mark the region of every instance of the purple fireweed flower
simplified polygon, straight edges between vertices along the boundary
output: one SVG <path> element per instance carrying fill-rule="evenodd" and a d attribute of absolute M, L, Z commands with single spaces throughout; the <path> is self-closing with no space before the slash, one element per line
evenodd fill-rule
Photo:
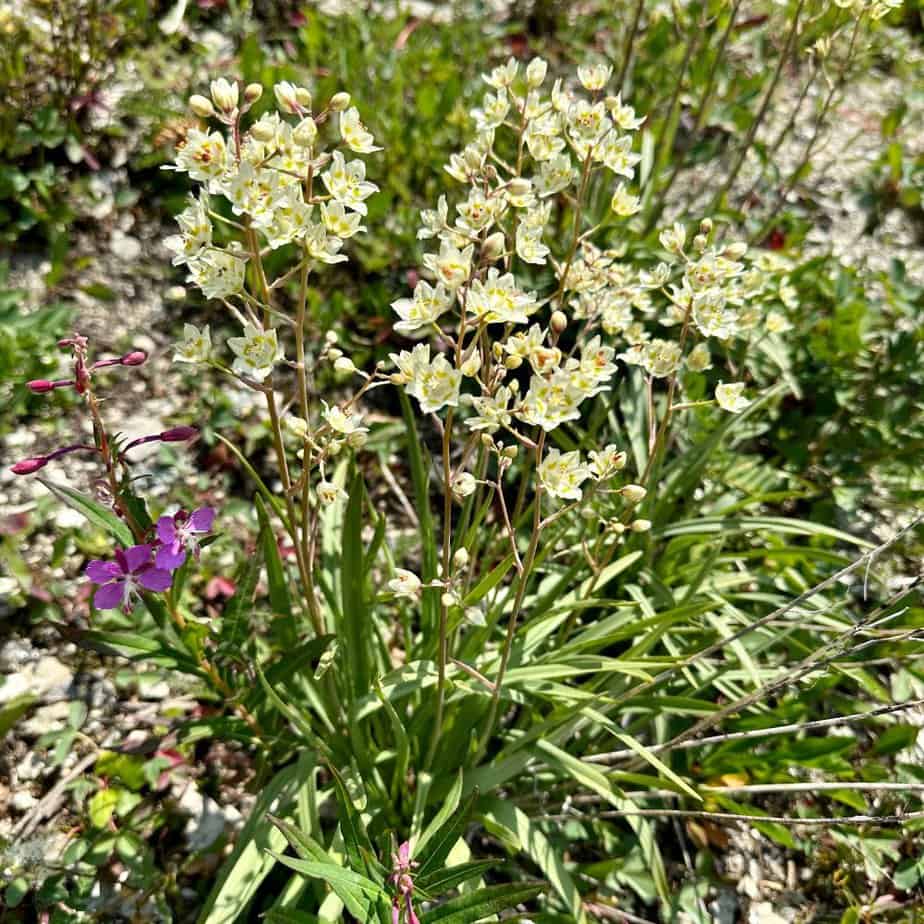
<path fill-rule="evenodd" d="M 161 544 L 155 556 L 155 563 L 158 568 L 173 571 L 180 567 L 186 559 L 187 552 L 191 552 L 197 558 L 199 553 L 198 536 L 210 532 L 216 512 L 213 508 L 203 507 L 189 514 L 182 510 L 173 516 L 164 516 L 159 519 L 156 528 L 158 540 Z"/>
<path fill-rule="evenodd" d="M 31 474 L 39 470 L 52 461 L 64 455 L 78 451 L 98 451 L 95 446 L 80 444 L 76 444 L 69 446 L 63 447 L 48 454 L 29 458 L 15 464 L 9 470 L 15 474 L 20 475 Z"/>
<path fill-rule="evenodd" d="M 192 439 L 198 435 L 199 431 L 196 427 L 188 426 L 178 426 L 159 433 L 137 438 L 133 440 L 125 446 L 123 451 L 129 450 L 141 445 L 149 444 L 155 442 L 184 442 Z"/>
<path fill-rule="evenodd" d="M 142 589 L 159 592 L 167 590 L 171 586 L 172 576 L 170 572 L 156 566 L 151 560 L 153 548 L 151 544 L 131 546 L 124 550 L 115 550 L 115 561 L 92 560 L 85 570 L 85 575 L 94 583 L 100 585 L 93 598 L 94 607 L 102 610 L 120 607 L 127 613 L 131 611 L 135 599 Z"/>

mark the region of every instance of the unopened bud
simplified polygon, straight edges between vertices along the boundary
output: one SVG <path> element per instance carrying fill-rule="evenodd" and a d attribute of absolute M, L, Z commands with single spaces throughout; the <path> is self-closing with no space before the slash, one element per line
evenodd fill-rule
<path fill-rule="evenodd" d="M 481 366 L 481 356 L 479 352 L 475 351 L 471 356 L 462 363 L 461 370 L 464 376 L 469 377 L 475 377 Z"/>
<path fill-rule="evenodd" d="M 540 86 L 544 80 L 547 72 L 547 63 L 544 59 L 537 57 L 530 62 L 526 69 L 526 79 L 527 85 L 531 88 L 536 88 Z"/>
<path fill-rule="evenodd" d="M 345 356 L 339 356 L 334 363 L 334 369 L 338 374 L 345 375 L 356 373 L 356 366 L 350 358 Z"/>
<path fill-rule="evenodd" d="M 318 132 L 316 124 L 313 118 L 309 116 L 303 119 L 295 128 L 292 135 L 293 141 L 298 145 L 302 147 L 309 147 L 313 145 L 317 137 Z"/>
<path fill-rule="evenodd" d="M 506 238 L 503 232 L 497 231 L 488 236 L 484 242 L 481 251 L 482 259 L 486 262 L 494 262 L 502 256 L 506 248 Z"/>
<path fill-rule="evenodd" d="M 250 129 L 250 135 L 256 140 L 263 143 L 271 141 L 275 137 L 276 129 L 271 122 L 259 120 L 252 125 Z"/>
<path fill-rule="evenodd" d="M 650 520 L 642 519 L 636 519 L 629 524 L 629 528 L 634 532 L 640 533 L 645 532 L 651 529 L 652 524 Z"/>
<path fill-rule="evenodd" d="M 647 492 L 645 488 L 640 485 L 634 484 L 630 484 L 622 487 L 618 493 L 622 495 L 630 504 L 637 504 L 646 497 Z"/>
<path fill-rule="evenodd" d="M 467 166 L 472 170 L 477 170 L 481 167 L 483 160 L 481 153 L 473 147 L 469 146 L 463 151 L 463 158 Z"/>
<path fill-rule="evenodd" d="M 560 310 L 556 310 L 551 314 L 550 324 L 553 331 L 557 334 L 561 334 L 567 327 L 567 316 Z"/>
<path fill-rule="evenodd" d="M 27 459 L 13 465 L 9 471 L 17 475 L 26 475 L 34 473 L 45 466 L 49 460 L 47 456 L 40 456 Z"/>
<path fill-rule="evenodd" d="M 725 248 L 723 255 L 731 259 L 737 259 L 743 256 L 747 252 L 748 246 L 746 242 L 736 242 Z"/>
<path fill-rule="evenodd" d="M 446 590 L 441 596 L 441 602 L 444 607 L 449 608 L 457 605 L 459 601 L 455 593 Z"/>
<path fill-rule="evenodd" d="M 125 366 L 140 366 L 147 360 L 147 352 L 140 350 L 135 350 L 127 353 L 120 358 L 119 363 Z"/>
<path fill-rule="evenodd" d="M 453 565 L 455 570 L 459 570 L 464 569 L 468 565 L 470 558 L 468 550 L 463 547 L 456 551 L 453 557 Z"/>
<path fill-rule="evenodd" d="M 223 78 L 220 78 L 211 82 L 210 87 L 210 92 L 213 104 L 220 110 L 225 113 L 230 113 L 236 109 L 238 103 L 239 93 L 237 82 L 231 82 Z"/>
<path fill-rule="evenodd" d="M 353 450 L 358 450 L 364 447 L 368 439 L 368 433 L 358 430 L 347 435 L 346 442 Z"/>
<path fill-rule="evenodd" d="M 514 370 L 518 368 L 522 365 L 523 361 L 522 357 L 515 355 L 511 355 L 506 358 L 504 364 L 508 370 Z"/>
<path fill-rule="evenodd" d="M 178 426 L 164 431 L 159 434 L 159 439 L 163 442 L 185 442 L 197 436 L 199 432 L 198 428 L 190 426 Z"/>
<path fill-rule="evenodd" d="M 528 195 L 531 190 L 532 186 L 529 180 L 521 177 L 514 177 L 507 185 L 508 192 L 515 197 L 522 197 Z"/>
<path fill-rule="evenodd" d="M 211 101 L 202 95 L 194 94 L 189 99 L 188 103 L 191 110 L 195 115 L 201 118 L 207 119 L 215 116 L 216 114 L 214 107 Z"/>
<path fill-rule="evenodd" d="M 693 242 L 694 249 L 701 253 L 704 251 L 708 243 L 707 235 L 699 234 L 694 237 Z"/>
<path fill-rule="evenodd" d="M 700 224 L 700 233 L 708 236 L 712 232 L 713 228 L 713 221 L 709 218 L 704 218 Z"/>
<path fill-rule="evenodd" d="M 47 380 L 39 379 L 41 380 L 33 380 L 26 383 L 27 388 L 34 393 L 40 394 L 50 392 L 56 387 L 54 382 Z"/>
<path fill-rule="evenodd" d="M 248 104 L 252 104 L 258 101 L 261 97 L 263 93 L 263 86 L 258 83 L 249 83 L 244 90 L 244 99 Z"/>
<path fill-rule="evenodd" d="M 515 443 L 509 446 L 504 448 L 501 453 L 502 456 L 507 459 L 512 460 L 517 456 L 519 448 Z"/>
<path fill-rule="evenodd" d="M 297 88 L 291 83 L 287 81 L 283 81 L 274 85 L 274 94 L 279 108 L 284 112 L 288 114 L 294 114 L 298 113 L 301 107 L 297 98 Z"/>
<path fill-rule="evenodd" d="M 337 93 L 330 99 L 329 108 L 333 111 L 340 112 L 346 110 L 349 106 L 351 101 L 351 97 L 349 93 L 342 91 Z"/>

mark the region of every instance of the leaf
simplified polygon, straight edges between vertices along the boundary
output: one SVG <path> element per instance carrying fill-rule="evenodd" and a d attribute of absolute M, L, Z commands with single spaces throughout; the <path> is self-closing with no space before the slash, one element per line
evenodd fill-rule
<path fill-rule="evenodd" d="M 415 415 L 409 399 L 402 388 L 398 390 L 407 436 L 407 449 L 415 500 L 415 507 L 419 522 L 422 561 L 421 578 L 425 585 L 437 578 L 437 548 L 429 492 L 428 469 L 424 462 L 421 449 L 422 445 L 417 432 Z M 439 617 L 439 590 L 424 590 L 421 601 L 422 619 L 425 629 L 435 633 Z"/>
<path fill-rule="evenodd" d="M 260 885 L 276 863 L 276 859 L 270 851 L 284 849 L 287 842 L 285 836 L 267 817 L 270 811 L 282 816 L 292 800 L 298 784 L 297 766 L 289 766 L 280 771 L 262 790 L 240 835 L 234 850 L 219 872 L 217 880 L 198 919 L 199 924 L 230 924 L 243 918 L 247 907 L 255 895 Z"/>
<path fill-rule="evenodd" d="M 441 807 L 417 840 L 413 845 L 415 855 L 422 853 L 430 840 L 451 817 L 458 807 L 462 791 L 463 776 L 460 769 Z"/>
<path fill-rule="evenodd" d="M 421 924 L 472 924 L 485 918 L 534 899 L 546 889 L 546 884 L 525 882 L 492 886 L 458 896 L 432 909 L 421 917 Z"/>
<path fill-rule="evenodd" d="M 275 623 L 282 629 L 282 645 L 287 648 L 295 647 L 297 640 L 297 632 L 292 616 L 292 603 L 285 570 L 276 539 L 263 499 L 259 494 L 254 498 L 259 524 L 259 540 L 266 569 L 270 603 L 274 613 L 280 617 Z"/>
<path fill-rule="evenodd" d="M 320 862 L 297 859 L 277 854 L 273 854 L 275 858 L 288 867 L 303 875 L 323 880 L 328 883 L 350 912 L 357 920 L 365 922 L 372 919 L 372 905 L 370 899 L 376 902 L 388 900 L 388 896 L 379 885 L 351 869 L 344 868 L 330 862 Z"/>
<path fill-rule="evenodd" d="M 119 789 L 115 787 L 98 790 L 90 799 L 88 803 L 88 814 L 90 822 L 94 827 L 102 829 L 106 827 L 115 811 L 120 795 Z"/>
<path fill-rule="evenodd" d="M 37 480 L 41 483 L 59 500 L 82 515 L 92 524 L 104 530 L 125 548 L 136 544 L 129 526 L 111 510 L 68 486 L 59 484 L 38 475 Z"/>
<path fill-rule="evenodd" d="M 251 615 L 254 597 L 261 570 L 263 543 L 258 539 L 257 547 L 253 554 L 246 556 L 235 577 L 235 592 L 223 608 L 219 638 L 219 646 L 228 652 L 240 655 L 243 644 L 247 636 L 248 620 Z"/>
<path fill-rule="evenodd" d="M 478 582 L 466 596 L 462 603 L 462 607 L 468 607 L 477 603 L 501 582 L 512 566 L 514 561 L 513 554 L 511 553 L 505 558 Z"/>
<path fill-rule="evenodd" d="M 371 875 L 369 858 L 374 856 L 374 849 L 361 816 L 355 806 L 341 774 L 333 766 L 329 766 L 329 770 L 334 780 L 337 798 L 342 810 L 339 815 L 340 829 L 351 868 L 355 870 L 364 870 Z"/>
<path fill-rule="evenodd" d="M 502 827 L 512 842 L 533 860 L 568 907 L 574 920 L 578 922 L 586 921 L 580 894 L 560 855 L 554 850 L 545 836 L 520 809 L 510 802 L 492 798 L 486 805 L 484 820 L 486 828 L 493 833 L 497 833 L 496 828 Z"/>
<path fill-rule="evenodd" d="M 415 876 L 415 889 L 419 890 L 429 896 L 437 897 L 457 887 L 470 879 L 477 878 L 490 871 L 496 871 L 498 866 L 497 859 L 466 862 L 436 871 L 426 878 Z"/>
<path fill-rule="evenodd" d="M 425 878 L 441 868 L 456 842 L 461 835 L 467 823 L 475 802 L 479 795 L 478 790 L 474 789 L 460 808 L 452 812 L 431 834 L 425 832 L 426 842 L 430 849 L 425 856 L 420 856 L 417 875 Z"/>
<path fill-rule="evenodd" d="M 348 666 L 347 676 L 352 684 L 352 699 L 355 700 L 369 692 L 370 686 L 369 650 L 372 627 L 366 599 L 366 572 L 364 558 L 364 544 L 362 538 L 362 514 L 365 490 L 362 474 L 356 473 L 351 481 L 348 500 L 343 524 L 341 568 L 340 572 L 344 645 Z"/>
<path fill-rule="evenodd" d="M 39 697 L 26 693 L 11 699 L 0 708 L 0 741 L 15 725 L 29 710 Z"/>

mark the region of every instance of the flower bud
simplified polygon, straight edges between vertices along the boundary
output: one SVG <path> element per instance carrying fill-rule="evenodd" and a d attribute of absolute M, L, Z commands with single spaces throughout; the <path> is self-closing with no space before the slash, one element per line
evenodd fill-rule
<path fill-rule="evenodd" d="M 345 356 L 339 356 L 334 363 L 334 369 L 338 374 L 345 375 L 352 374 L 357 371 L 356 366 L 350 358 Z"/>
<path fill-rule="evenodd" d="M 220 78 L 211 82 L 210 87 L 210 92 L 212 101 L 219 110 L 227 114 L 232 112 L 237 108 L 239 93 L 237 82 L 230 82 L 224 78 Z"/>
<path fill-rule="evenodd" d="M 522 177 L 515 177 L 507 184 L 507 188 L 510 195 L 516 197 L 522 197 L 527 195 L 531 192 L 532 185 L 529 180 Z"/>
<path fill-rule="evenodd" d="M 471 356 L 462 363 L 461 370 L 464 376 L 469 377 L 475 377 L 481 366 L 481 354 L 475 350 Z"/>
<path fill-rule="evenodd" d="M 10 471 L 17 475 L 26 475 L 34 473 L 45 466 L 49 460 L 47 456 L 40 456 L 26 459 L 17 463 L 11 467 Z"/>
<path fill-rule="evenodd" d="M 303 418 L 294 415 L 290 415 L 284 418 L 283 423 L 284 428 L 292 435 L 300 439 L 304 439 L 307 435 L 308 427 L 307 421 Z"/>
<path fill-rule="evenodd" d="M 164 442 L 185 442 L 197 436 L 199 432 L 198 428 L 190 426 L 178 426 L 164 431 L 159 434 L 159 439 Z"/>
<path fill-rule="evenodd" d="M 629 524 L 629 528 L 634 532 L 639 533 L 649 531 L 652 525 L 651 520 L 642 519 L 637 519 Z"/>
<path fill-rule="evenodd" d="M 722 255 L 730 259 L 737 259 L 743 256 L 747 252 L 748 246 L 746 242 L 738 242 L 730 244 L 724 251 Z"/>
<path fill-rule="evenodd" d="M 560 310 L 556 310 L 551 314 L 550 324 L 553 331 L 557 334 L 561 334 L 567 327 L 567 316 Z"/>
<path fill-rule="evenodd" d="M 713 221 L 709 218 L 704 218 L 700 224 L 700 233 L 708 236 L 712 232 L 713 228 Z"/>
<path fill-rule="evenodd" d="M 342 91 L 335 94 L 330 100 L 328 106 L 332 111 L 341 112 L 345 110 L 349 107 L 351 100 L 350 94 Z"/>
<path fill-rule="evenodd" d="M 291 83 L 287 81 L 283 81 L 274 85 L 274 93 L 279 109 L 288 114 L 295 114 L 299 112 L 301 108 L 297 98 L 297 88 Z"/>
<path fill-rule="evenodd" d="M 516 355 L 512 355 L 507 357 L 504 364 L 508 370 L 514 370 L 518 368 L 522 365 L 523 361 L 522 357 Z"/>
<path fill-rule="evenodd" d="M 120 358 L 119 363 L 126 366 L 140 366 L 147 360 L 147 352 L 140 350 L 135 350 L 127 353 Z"/>
<path fill-rule="evenodd" d="M 482 246 L 481 252 L 482 260 L 486 262 L 494 262 L 502 256 L 506 248 L 506 238 L 503 232 L 497 231 L 487 237 Z"/>
<path fill-rule="evenodd" d="M 251 126 L 250 131 L 251 137 L 260 142 L 268 142 L 274 139 L 276 132 L 275 128 L 270 122 L 258 121 Z"/>
<path fill-rule="evenodd" d="M 368 434 L 360 429 L 347 435 L 346 442 L 353 450 L 358 450 L 364 447 L 368 439 Z"/>
<path fill-rule="evenodd" d="M 694 237 L 693 244 L 695 250 L 701 253 L 705 250 L 708 243 L 708 239 L 706 235 L 699 234 Z"/>
<path fill-rule="evenodd" d="M 453 557 L 453 565 L 455 570 L 462 570 L 469 564 L 470 558 L 468 550 L 462 546 L 455 553 Z"/>
<path fill-rule="evenodd" d="M 251 104 L 255 103 L 260 99 L 263 93 L 263 86 L 258 83 L 249 83 L 244 90 L 244 99 L 246 103 Z"/>
<path fill-rule="evenodd" d="M 458 605 L 459 600 L 456 594 L 450 591 L 446 591 L 441 596 L 441 602 L 444 607 L 449 608 Z"/>
<path fill-rule="evenodd" d="M 460 500 L 473 494 L 477 487 L 477 482 L 474 476 L 468 472 L 457 472 L 453 477 L 450 484 L 450 489 L 454 497 Z"/>
<path fill-rule="evenodd" d="M 211 101 L 202 95 L 194 94 L 189 99 L 188 103 L 191 110 L 195 115 L 201 118 L 207 119 L 215 116 L 216 112 Z"/>
<path fill-rule="evenodd" d="M 54 382 L 47 380 L 39 379 L 41 380 L 33 380 L 26 383 L 27 388 L 34 393 L 40 394 L 52 391 L 56 386 Z"/>
<path fill-rule="evenodd" d="M 479 170 L 483 161 L 483 155 L 477 150 L 471 146 L 468 146 L 463 153 L 463 159 L 470 170 Z"/>
<path fill-rule="evenodd" d="M 544 80 L 547 72 L 547 62 L 539 56 L 532 60 L 527 67 L 525 73 L 527 85 L 534 89 L 540 86 Z"/>
<path fill-rule="evenodd" d="M 309 147 L 313 145 L 317 137 L 318 132 L 316 124 L 313 118 L 309 116 L 301 121 L 293 131 L 292 136 L 293 142 L 302 147 Z"/>
<path fill-rule="evenodd" d="M 513 460 L 517 456 L 519 448 L 517 444 L 513 444 L 504 448 L 501 454 L 505 459 Z"/>
<path fill-rule="evenodd" d="M 640 485 L 634 484 L 628 484 L 619 489 L 618 493 L 624 497 L 628 503 L 635 505 L 642 501 L 647 493 L 646 489 Z"/>

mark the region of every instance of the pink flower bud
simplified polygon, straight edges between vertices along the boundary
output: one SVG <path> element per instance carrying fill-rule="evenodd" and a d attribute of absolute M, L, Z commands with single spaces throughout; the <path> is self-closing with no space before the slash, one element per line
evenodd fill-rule
<path fill-rule="evenodd" d="M 17 475 L 26 475 L 34 473 L 45 466 L 49 460 L 47 456 L 40 456 L 27 459 L 15 464 L 10 470 Z"/>
<path fill-rule="evenodd" d="M 163 431 L 159 436 L 161 441 L 166 442 L 183 442 L 191 439 L 198 435 L 198 428 L 190 426 L 179 426 Z"/>
<path fill-rule="evenodd" d="M 49 380 L 40 379 L 38 380 L 33 380 L 26 383 L 27 388 L 31 391 L 38 394 L 50 392 L 55 389 L 55 384 Z"/>
<path fill-rule="evenodd" d="M 138 366 L 143 364 L 147 358 L 147 353 L 141 350 L 134 350 L 122 356 L 120 360 L 120 365 L 131 366 Z"/>

